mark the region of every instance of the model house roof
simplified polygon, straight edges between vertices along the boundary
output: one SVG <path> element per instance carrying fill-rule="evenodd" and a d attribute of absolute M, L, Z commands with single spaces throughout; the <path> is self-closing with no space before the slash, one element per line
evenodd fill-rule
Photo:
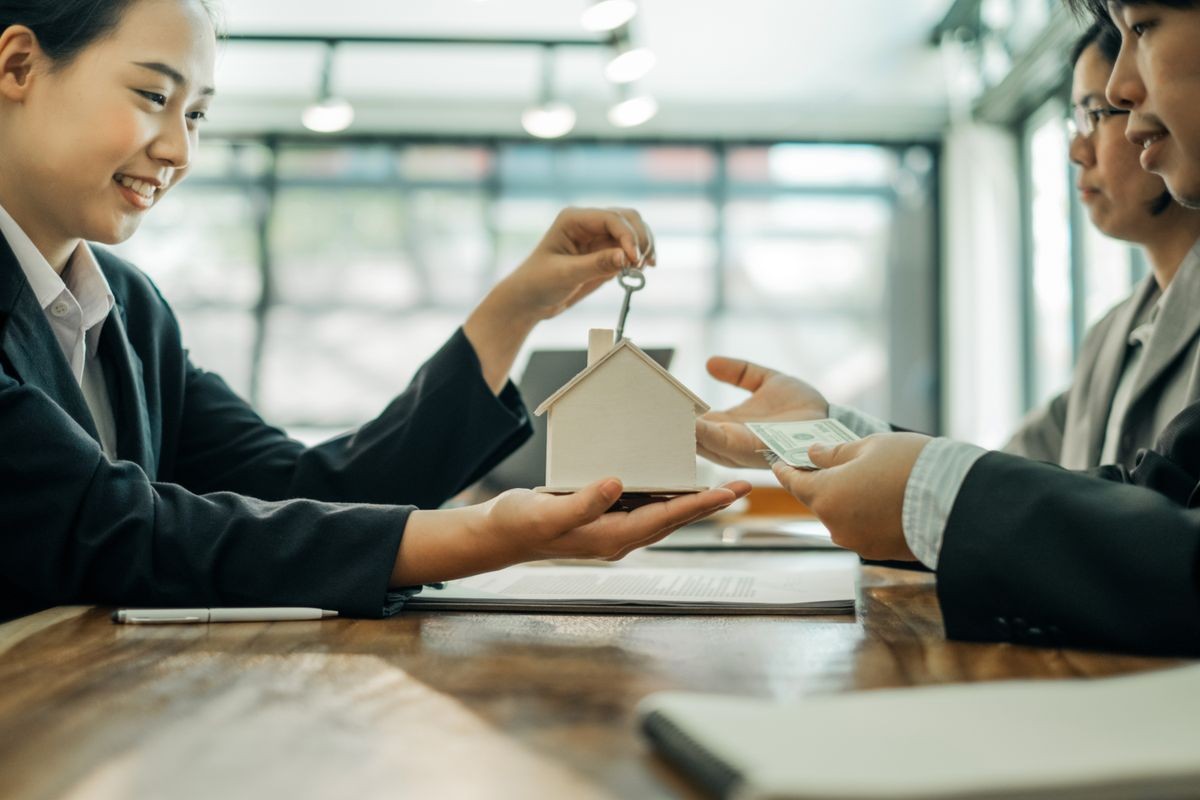
<path fill-rule="evenodd" d="M 643 351 L 625 337 L 620 342 L 593 363 L 588 366 L 543 402 L 535 411 L 536 416 L 542 415 L 561 398 L 622 351 L 626 350 L 636 356 L 651 369 L 692 401 L 697 414 L 706 413 L 710 407 Z"/>

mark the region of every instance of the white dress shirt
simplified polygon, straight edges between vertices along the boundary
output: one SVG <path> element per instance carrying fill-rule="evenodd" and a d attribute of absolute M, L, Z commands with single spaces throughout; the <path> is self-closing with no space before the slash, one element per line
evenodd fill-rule
<path fill-rule="evenodd" d="M 104 322 L 114 306 L 114 296 L 90 248 L 81 240 L 60 277 L 12 217 L 0 205 L 0 230 L 14 254 L 60 346 L 68 364 L 82 392 L 95 424 L 103 451 L 111 459 L 116 459 L 116 426 L 101 364 L 97 356 L 97 347 Z"/>

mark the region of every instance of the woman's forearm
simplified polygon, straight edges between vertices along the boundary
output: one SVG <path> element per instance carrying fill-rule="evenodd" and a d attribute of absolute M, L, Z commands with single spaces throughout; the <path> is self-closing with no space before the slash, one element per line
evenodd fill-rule
<path fill-rule="evenodd" d="M 480 506 L 470 506 L 462 508 L 437 510 L 416 510 L 409 515 L 392 573 L 391 583 L 393 587 L 415 586 L 463 577 L 509 566 L 511 562 L 492 549 L 482 546 L 478 533 L 483 522 Z"/>
<path fill-rule="evenodd" d="M 471 314 L 463 326 L 464 333 L 476 352 L 485 381 L 495 394 L 499 394 L 506 384 L 517 355 L 528 336 L 540 320 L 519 302 L 520 298 L 509 297 L 513 289 L 505 280 L 491 291 Z"/>

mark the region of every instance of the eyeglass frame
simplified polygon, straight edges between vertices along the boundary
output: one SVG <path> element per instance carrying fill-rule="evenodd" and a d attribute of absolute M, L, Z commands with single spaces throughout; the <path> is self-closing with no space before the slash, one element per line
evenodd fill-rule
<path fill-rule="evenodd" d="M 1075 103 L 1072 107 L 1072 115 L 1065 120 L 1069 138 L 1073 138 L 1078 135 L 1088 138 L 1092 137 L 1099 126 L 1101 121 L 1119 116 L 1128 116 L 1131 111 L 1111 106 L 1100 106 L 1090 107 Z"/>

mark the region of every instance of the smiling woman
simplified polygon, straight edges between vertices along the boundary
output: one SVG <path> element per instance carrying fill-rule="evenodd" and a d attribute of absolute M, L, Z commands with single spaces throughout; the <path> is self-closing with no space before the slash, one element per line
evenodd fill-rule
<path fill-rule="evenodd" d="M 171 309 L 142 272 L 92 244 L 123 242 L 189 172 L 212 89 L 216 35 L 208 9 L 200 0 L 0 0 L 0 619 L 64 603 L 187 605 L 302 605 L 373 617 L 395 610 L 422 584 L 556 555 L 617 558 L 731 502 L 750 489 L 741 482 L 626 513 L 606 514 L 622 491 L 620 481 L 602 476 L 576 495 L 557 497 L 516 490 L 480 506 L 428 512 L 488 471 L 528 436 L 530 423 L 508 373 L 520 347 L 535 325 L 577 303 L 637 258 L 656 260 L 650 230 L 633 209 L 566 209 L 530 255 L 487 294 L 463 324 L 380 416 L 353 433 L 309 449 L 268 425 L 218 377 L 191 365 Z"/>
<path fill-rule="evenodd" d="M 211 92 L 216 33 L 203 3 L 174 0 L 141 0 L 137 2 L 25 2 L 0 4 L 0 20 L 10 58 L 0 90 L 5 102 L 0 134 L 9 152 L 36 153 L 38 158 L 7 160 L 0 201 L 56 270 L 60 272 L 81 239 L 111 244 L 125 240 L 135 231 L 146 211 L 185 176 Z M 21 192 L 5 191 L 5 187 L 21 186 Z"/>

